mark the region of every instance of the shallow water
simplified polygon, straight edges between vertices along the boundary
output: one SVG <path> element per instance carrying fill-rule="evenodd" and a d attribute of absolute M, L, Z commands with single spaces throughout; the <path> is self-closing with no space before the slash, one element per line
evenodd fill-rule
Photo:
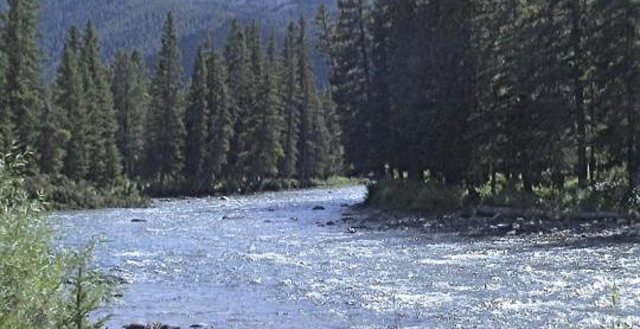
<path fill-rule="evenodd" d="M 463 328 L 600 328 L 617 314 L 611 307 L 612 282 L 620 286 L 621 300 L 618 313 L 640 324 L 640 244 L 601 242 L 575 244 L 550 242 L 542 237 L 475 238 L 420 233 L 414 229 L 400 230 L 360 230 L 354 234 L 347 234 L 348 225 L 341 222 L 342 213 L 351 211 L 343 206 L 362 202 L 365 187 L 330 188 L 235 197 L 225 202 L 216 198 L 176 200 L 156 203 L 149 209 L 105 210 L 55 213 L 53 217 L 56 229 L 62 236 L 60 244 L 66 247 L 78 247 L 94 237 L 99 241 L 96 248 L 96 264 L 103 270 L 126 279 L 130 284 L 124 286 L 123 295 L 107 311 L 113 315 L 108 327 L 119 328 L 131 322 L 160 322 L 187 327 L 195 323 L 204 323 L 216 328 Z M 326 207 L 323 211 L 312 211 L 317 204 Z M 338 225 L 318 227 L 333 220 Z M 131 223 L 132 219 L 148 220 L 143 223 Z"/>

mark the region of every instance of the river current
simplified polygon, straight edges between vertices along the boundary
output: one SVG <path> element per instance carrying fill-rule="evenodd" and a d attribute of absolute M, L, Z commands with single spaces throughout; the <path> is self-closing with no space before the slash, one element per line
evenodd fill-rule
<path fill-rule="evenodd" d="M 116 209 L 54 213 L 54 227 L 61 237 L 60 245 L 73 248 L 83 245 L 92 239 L 96 240 L 95 262 L 99 269 L 129 281 L 122 288 L 122 297 L 104 311 L 113 314 L 108 327 L 114 329 L 133 322 L 160 322 L 189 328 L 192 324 L 204 323 L 212 328 L 567 328 L 602 328 L 619 315 L 638 324 L 640 320 L 640 245 L 629 242 L 601 242 L 575 244 L 552 242 L 536 236 L 471 238 L 448 234 L 428 234 L 415 229 L 371 230 L 365 229 L 349 230 L 349 224 L 342 221 L 343 214 L 353 211 L 346 206 L 363 202 L 365 187 L 353 187 L 305 190 L 233 197 L 227 200 L 214 198 L 155 201 L 149 209 Z M 613 283 L 620 288 L 620 302 L 615 311 L 612 306 Z M 325 210 L 312 210 L 321 205 Z"/>

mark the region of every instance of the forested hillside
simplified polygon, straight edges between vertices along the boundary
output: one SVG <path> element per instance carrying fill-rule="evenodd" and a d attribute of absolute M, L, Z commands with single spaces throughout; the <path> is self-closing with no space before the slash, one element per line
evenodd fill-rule
<path fill-rule="evenodd" d="M 182 64 L 186 67 L 191 67 L 200 41 L 205 34 L 210 33 L 220 36 L 217 40 L 222 43 L 227 33 L 229 20 L 234 17 L 245 23 L 251 20 L 257 20 L 261 28 L 262 37 L 266 40 L 270 28 L 275 28 L 279 37 L 283 37 L 285 28 L 289 21 L 302 15 L 311 20 L 317 8 L 324 0 L 146 0 L 107 1 L 95 0 L 42 0 L 41 4 L 40 25 L 41 41 L 45 55 L 45 76 L 49 78 L 53 77 L 66 32 L 72 26 L 84 26 L 87 20 L 92 20 L 100 37 L 103 59 L 109 59 L 120 49 L 139 50 L 151 65 L 153 56 L 158 52 L 160 45 L 158 38 L 163 21 L 167 13 L 171 12 L 175 15 L 178 35 L 183 53 Z M 314 52 L 315 65 L 322 64 L 318 54 Z M 335 8 L 334 1 L 327 1 L 328 7 Z"/>

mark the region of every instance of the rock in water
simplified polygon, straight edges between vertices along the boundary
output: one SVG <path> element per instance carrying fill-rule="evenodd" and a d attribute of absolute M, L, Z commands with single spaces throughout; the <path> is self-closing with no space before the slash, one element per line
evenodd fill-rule
<path fill-rule="evenodd" d="M 331 221 L 330 221 L 325 224 L 328 226 L 335 226 L 336 225 L 335 222 Z"/>
<path fill-rule="evenodd" d="M 314 211 L 325 210 L 325 207 L 321 206 L 315 206 L 313 209 Z"/>
<path fill-rule="evenodd" d="M 159 329 L 180 329 L 180 327 L 179 326 L 163 325 L 159 327 L 161 328 Z"/>
<path fill-rule="evenodd" d="M 134 223 L 144 223 L 148 221 L 144 219 L 140 219 L 136 218 L 137 219 L 132 219 L 131 222 Z"/>
<path fill-rule="evenodd" d="M 122 328 L 127 329 L 145 329 L 147 325 L 141 324 L 133 323 L 135 324 L 131 324 L 123 326 Z"/>
<path fill-rule="evenodd" d="M 347 233 L 352 234 L 358 233 L 357 232 L 356 228 L 352 227 L 350 227 L 349 229 L 348 227 Z"/>
<path fill-rule="evenodd" d="M 219 199 L 219 200 L 224 201 L 229 201 L 229 198 L 225 196 L 221 196 Z"/>

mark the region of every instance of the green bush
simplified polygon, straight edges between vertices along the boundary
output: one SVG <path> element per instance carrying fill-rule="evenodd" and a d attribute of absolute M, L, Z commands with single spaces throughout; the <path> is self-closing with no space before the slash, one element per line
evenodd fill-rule
<path fill-rule="evenodd" d="M 25 180 L 27 188 L 31 195 L 41 194 L 45 196 L 44 203 L 51 209 L 61 210 L 62 209 L 92 209 L 112 207 L 114 208 L 143 207 L 148 205 L 150 200 L 140 193 L 141 188 L 137 184 L 125 179 L 114 181 L 111 185 L 100 188 L 89 182 L 85 181 L 73 181 L 64 176 L 35 175 Z"/>
<path fill-rule="evenodd" d="M 399 180 L 385 180 L 375 183 L 369 184 L 365 204 L 371 206 L 386 210 L 396 210 L 413 211 L 427 213 L 444 214 L 454 212 L 461 208 L 462 193 L 461 189 L 442 186 L 434 183 L 427 183 Z"/>
<path fill-rule="evenodd" d="M 91 324 L 88 320 L 89 313 L 110 296 L 106 285 L 94 279 L 97 272 L 88 269 L 89 253 L 83 252 L 73 256 L 68 252 L 56 250 L 50 246 L 52 235 L 50 227 L 46 219 L 43 205 L 44 199 L 42 195 L 34 199 L 27 190 L 25 180 L 20 174 L 26 166 L 23 156 L 0 158 L 0 328 L 23 329 L 43 328 L 78 329 L 96 328 L 100 323 Z M 91 274 L 92 279 L 74 280 L 70 275 L 74 270 Z"/>

